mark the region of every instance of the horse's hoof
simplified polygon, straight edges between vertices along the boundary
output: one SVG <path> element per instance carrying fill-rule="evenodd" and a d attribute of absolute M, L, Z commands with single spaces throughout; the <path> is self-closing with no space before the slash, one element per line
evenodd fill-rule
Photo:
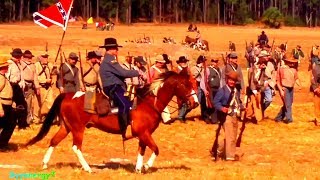
<path fill-rule="evenodd" d="M 147 172 L 149 170 L 150 166 L 148 164 L 144 164 L 143 167 L 144 171 Z"/>
<path fill-rule="evenodd" d="M 135 172 L 139 174 L 142 174 L 142 170 L 140 169 L 135 169 Z"/>
<path fill-rule="evenodd" d="M 42 169 L 44 170 L 48 168 L 47 164 L 44 164 Z"/>
<path fill-rule="evenodd" d="M 91 173 L 92 173 L 92 171 L 90 167 L 89 169 L 85 169 L 86 172 Z"/>

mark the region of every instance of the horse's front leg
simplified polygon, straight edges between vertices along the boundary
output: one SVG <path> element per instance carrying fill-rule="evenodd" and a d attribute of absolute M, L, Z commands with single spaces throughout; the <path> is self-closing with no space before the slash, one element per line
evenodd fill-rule
<path fill-rule="evenodd" d="M 146 146 L 140 139 L 139 144 L 139 151 L 136 164 L 136 168 L 135 169 L 137 173 L 142 173 L 143 159 L 144 153 L 145 155 Z"/>
<path fill-rule="evenodd" d="M 156 158 L 159 154 L 159 150 L 158 147 L 154 141 L 150 134 L 147 136 L 146 137 L 146 143 L 147 145 L 153 152 L 146 164 L 144 166 L 144 170 L 146 171 L 151 167 L 152 167 L 154 162 Z"/>
<path fill-rule="evenodd" d="M 92 172 L 91 168 L 90 167 L 84 158 L 82 153 L 81 151 L 82 143 L 83 139 L 84 129 L 81 130 L 73 129 L 74 132 L 72 132 L 73 136 L 73 146 L 72 148 L 75 153 L 77 156 L 80 163 L 84 169 L 86 171 L 90 173 Z"/>

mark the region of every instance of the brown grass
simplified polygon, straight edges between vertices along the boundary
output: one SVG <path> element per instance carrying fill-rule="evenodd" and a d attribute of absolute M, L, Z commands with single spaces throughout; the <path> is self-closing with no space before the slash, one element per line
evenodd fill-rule
<path fill-rule="evenodd" d="M 272 121 L 281 106 L 281 102 L 278 96 L 266 112 L 268 118 L 257 125 L 249 124 L 244 134 L 243 141 L 241 148 L 245 154 L 241 161 L 233 163 L 220 161 L 216 163 L 212 161 L 209 155 L 209 150 L 213 142 L 216 125 L 207 125 L 201 121 L 189 121 L 186 125 L 177 122 L 170 126 L 161 124 L 153 136 L 160 149 L 160 155 L 156 160 L 151 172 L 143 175 L 133 173 L 137 152 L 137 140 L 132 140 L 126 143 L 126 155 L 123 154 L 121 137 L 117 135 L 112 135 L 93 129 L 88 129 L 85 134 L 83 152 L 86 159 L 96 173 L 89 174 L 81 170 L 77 159 L 71 148 L 72 144 L 71 136 L 65 139 L 55 150 L 49 163 L 49 169 L 43 172 L 56 171 L 56 179 L 163 179 L 316 179 L 320 176 L 320 172 L 318 128 L 308 121 L 313 118 L 312 94 L 308 93 L 310 77 L 305 59 L 302 64 L 299 74 L 303 86 L 301 90 L 295 89 L 293 111 L 294 123 L 287 125 L 282 123 L 278 124 Z M 81 49 L 84 58 L 85 49 L 94 50 L 100 45 L 102 45 L 105 37 L 116 37 L 119 43 L 125 47 L 120 50 L 121 55 L 125 56 L 129 50 L 131 54 L 153 56 L 157 53 L 167 53 L 174 57 L 186 52 L 191 59 L 194 65 L 196 57 L 201 53 L 185 48 L 180 45 L 166 45 L 162 43 L 162 37 L 172 36 L 178 43 L 188 34 L 192 36 L 196 34 L 186 33 L 187 25 L 168 25 L 164 26 L 145 24 L 139 24 L 132 26 L 116 26 L 114 32 L 97 31 L 92 27 L 87 30 L 81 30 L 80 25 L 70 25 L 66 33 L 63 49 L 67 53 Z M 34 24 L 26 23 L 22 25 L 0 25 L 0 54 L 8 54 L 14 46 L 30 50 L 35 54 L 45 51 L 45 42 L 48 41 L 51 62 L 53 61 L 62 33 L 62 29 L 55 27 L 44 29 Z M 220 57 L 220 53 L 227 49 L 229 40 L 235 42 L 241 58 L 241 64 L 244 65 L 244 51 L 245 41 L 255 40 L 262 29 L 255 27 L 221 27 L 205 25 L 199 25 L 203 39 L 209 40 L 211 52 L 207 54 L 214 57 Z M 0 169 L 0 179 L 9 179 L 9 172 L 21 173 L 30 172 L 41 172 L 41 162 L 51 138 L 59 127 L 53 127 L 48 136 L 42 141 L 28 149 L 21 149 L 16 152 L 0 153 L 0 164 L 17 164 L 25 167 L 21 169 Z M 266 30 L 271 42 L 274 38 L 277 45 L 288 41 L 289 50 L 296 45 L 300 44 L 307 55 L 311 47 L 320 38 L 319 29 L 297 28 L 286 28 L 278 30 Z M 40 127 L 34 125 L 32 129 L 14 132 L 11 142 L 17 144 L 24 143 L 37 133 Z M 125 43 L 125 40 L 142 37 L 151 36 L 154 41 L 153 45 Z M 121 158 L 129 160 L 121 163 L 111 163 L 111 158 Z M 191 111 L 190 116 L 199 115 L 199 109 Z M 145 162 L 151 153 L 148 149 Z"/>

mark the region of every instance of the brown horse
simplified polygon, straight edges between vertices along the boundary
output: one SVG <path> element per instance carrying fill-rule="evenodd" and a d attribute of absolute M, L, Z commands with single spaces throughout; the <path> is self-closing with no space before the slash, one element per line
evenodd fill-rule
<path fill-rule="evenodd" d="M 188 36 L 186 36 L 185 39 L 185 43 L 190 44 L 196 44 L 197 42 L 198 41 L 194 38 L 192 38 Z M 205 51 L 209 51 L 209 45 L 208 41 L 204 40 L 202 40 L 202 43 L 206 45 L 206 47 Z"/>
<path fill-rule="evenodd" d="M 175 96 L 188 104 L 189 109 L 192 109 L 196 107 L 198 101 L 193 89 L 190 76 L 174 73 L 176 72 L 166 72 L 151 84 L 147 94 L 139 100 L 137 108 L 131 111 L 131 124 L 133 136 L 139 138 L 139 152 L 137 160 L 136 169 L 137 172 L 141 172 L 143 167 L 146 170 L 153 165 L 154 160 L 159 154 L 159 149 L 151 135 L 158 127 L 161 120 L 161 113 L 171 100 L 173 96 Z M 73 98 L 75 94 L 73 93 L 69 93 L 65 94 L 61 94 L 56 98 L 38 134 L 25 145 L 26 147 L 34 144 L 44 138 L 49 131 L 55 116 L 60 115 L 61 119 L 61 125 L 59 130 L 51 140 L 49 148 L 46 153 L 43 160 L 43 169 L 47 168 L 50 157 L 55 147 L 71 132 L 73 136 L 73 150 L 76 154 L 81 164 L 85 171 L 92 172 L 91 169 L 85 160 L 81 151 L 84 132 L 89 121 L 92 126 L 106 132 L 116 134 L 120 134 L 117 115 L 113 114 L 107 116 L 101 117 L 95 114 L 88 113 L 82 110 L 84 106 L 84 96 Z M 153 152 L 147 164 L 143 166 L 143 157 L 145 153 L 146 147 L 147 145 Z M 157 89 L 157 95 L 150 93 L 150 92 Z"/>

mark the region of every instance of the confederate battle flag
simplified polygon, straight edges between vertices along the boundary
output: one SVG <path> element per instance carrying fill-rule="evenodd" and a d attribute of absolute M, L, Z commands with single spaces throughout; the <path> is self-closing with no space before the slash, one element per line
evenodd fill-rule
<path fill-rule="evenodd" d="M 35 23 L 45 28 L 47 28 L 55 24 L 60 27 L 62 27 L 64 31 L 66 30 L 68 22 L 71 9 L 72 8 L 73 0 L 61 0 L 54 5 L 53 5 L 48 8 L 38 12 L 33 13 L 33 18 Z"/>

